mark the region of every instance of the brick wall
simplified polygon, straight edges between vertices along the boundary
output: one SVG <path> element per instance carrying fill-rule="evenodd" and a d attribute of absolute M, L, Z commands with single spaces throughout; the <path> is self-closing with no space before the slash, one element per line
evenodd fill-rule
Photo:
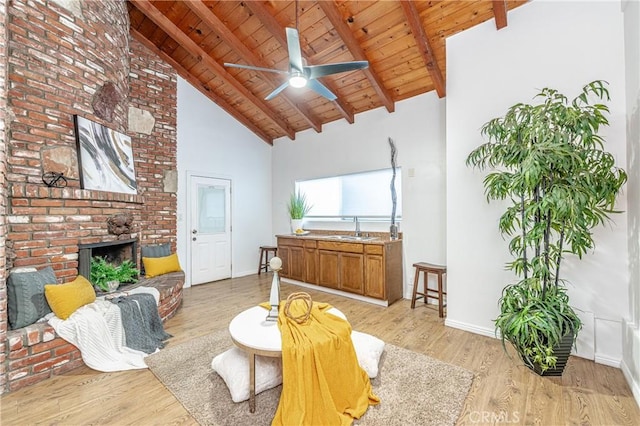
<path fill-rule="evenodd" d="M 5 347 L 7 327 L 6 285 L 5 249 L 7 229 L 5 220 L 7 211 L 6 170 L 6 137 L 5 126 L 7 102 L 6 101 L 6 63 L 7 59 L 6 44 L 6 32 L 7 28 L 6 23 L 7 18 L 6 9 L 6 0 L 0 0 L 0 115 L 0 284 L 0 347 Z M 0 392 L 5 388 L 6 378 L 6 369 L 5 365 L 6 355 L 4 351 L 0 355 Z"/>
<path fill-rule="evenodd" d="M 77 2 L 82 11 L 68 11 L 50 0 L 13 0 L 7 7 L 7 33 L 9 54 L 1 60 L 8 74 L 6 137 L 0 147 L 0 153 L 7 152 L 6 185 L 2 185 L 1 209 L 6 205 L 7 232 L 0 226 L 0 238 L 6 233 L 2 286 L 0 290 L 0 341 L 5 349 L 2 355 L 2 391 L 12 390 L 80 365 L 76 348 L 60 345 L 46 328 L 26 335 L 25 339 L 6 341 L 6 271 L 18 266 L 53 267 L 59 282 L 69 281 L 77 275 L 78 245 L 118 239 L 138 238 L 141 244 L 171 242 L 175 249 L 176 227 L 176 195 L 172 183 L 176 168 L 176 74 L 170 67 L 138 43 L 130 39 L 126 2 L 119 0 L 87 1 Z M 73 117 L 74 113 L 132 137 L 138 195 L 85 190 L 80 188 Z M 122 98 L 115 104 L 109 121 L 92 106 L 96 93 L 110 81 Z M 108 234 L 106 220 L 111 214 L 130 212 L 135 220 L 132 233 L 118 236 Z M 130 107 L 154 117 L 155 123 L 149 134 L 130 129 Z M 41 179 L 44 171 L 62 171 L 69 179 L 67 188 L 48 188 Z M 0 180 L 4 170 L 0 160 Z M 0 8 L 5 5 L 6 0 L 0 0 Z M 12 346 L 11 359 L 7 356 Z"/>

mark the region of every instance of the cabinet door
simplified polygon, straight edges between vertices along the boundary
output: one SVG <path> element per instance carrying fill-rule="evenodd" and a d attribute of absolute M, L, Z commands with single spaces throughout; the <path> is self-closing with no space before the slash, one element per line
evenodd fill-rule
<path fill-rule="evenodd" d="M 289 278 L 289 251 L 290 247 L 286 246 L 278 245 L 278 257 L 282 260 L 282 265 L 281 269 L 279 273 L 280 277 Z"/>
<path fill-rule="evenodd" d="M 319 268 L 318 281 L 319 285 L 336 289 L 339 289 L 340 280 L 339 267 L 339 253 L 331 251 L 318 250 L 318 264 Z"/>
<path fill-rule="evenodd" d="M 304 263 L 304 247 L 289 247 L 289 269 L 288 267 L 289 278 L 300 281 L 304 281 L 305 268 Z"/>
<path fill-rule="evenodd" d="M 313 284 L 318 284 L 318 256 L 317 249 L 313 248 L 305 248 L 304 260 L 305 268 L 305 282 Z"/>
<path fill-rule="evenodd" d="M 364 291 L 363 254 L 347 253 L 340 253 L 340 289 L 346 291 L 359 294 L 363 294 Z"/>
<path fill-rule="evenodd" d="M 366 255 L 364 264 L 365 282 L 364 295 L 375 298 L 385 299 L 385 288 L 384 265 L 383 256 L 375 255 Z"/>

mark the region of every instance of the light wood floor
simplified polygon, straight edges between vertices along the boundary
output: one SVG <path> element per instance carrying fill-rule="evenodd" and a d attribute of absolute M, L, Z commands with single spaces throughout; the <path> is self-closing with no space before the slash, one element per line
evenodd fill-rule
<path fill-rule="evenodd" d="M 354 329 L 375 335 L 386 341 L 471 370 L 475 378 L 458 424 L 473 425 L 487 424 L 584 425 L 640 425 L 640 411 L 620 370 L 575 357 L 571 358 L 562 378 L 541 378 L 530 372 L 516 359 L 505 354 L 499 341 L 444 326 L 435 309 L 420 303 L 411 311 L 409 301 L 401 300 L 386 308 L 322 293 L 309 291 L 314 300 L 329 302 L 346 314 Z M 108 373 L 101 373 L 82 367 L 66 374 L 0 397 L 2 425 L 49 424 L 79 425 L 94 424 L 150 424 L 197 424 L 149 370 Z M 174 346 L 191 339 L 226 327 L 235 314 L 268 298 L 272 274 L 263 274 L 202 285 L 185 290 L 183 305 L 175 317 L 166 322 L 166 330 L 175 336 L 169 340 L 169 346 Z M 282 296 L 301 289 L 295 286 L 282 284 Z M 425 401 L 417 410 L 429 410 L 429 401 Z"/>

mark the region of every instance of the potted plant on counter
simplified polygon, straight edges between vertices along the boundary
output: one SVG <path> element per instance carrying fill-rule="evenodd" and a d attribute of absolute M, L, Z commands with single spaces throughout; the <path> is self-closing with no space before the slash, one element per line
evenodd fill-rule
<path fill-rule="evenodd" d="M 504 288 L 499 303 L 500 313 L 495 322 L 497 331 L 503 340 L 511 343 L 529 368 L 541 375 L 561 375 L 581 325 L 580 320 L 570 305 L 564 281 L 560 278 L 561 262 L 567 253 L 580 257 L 594 248 L 592 229 L 608 221 L 610 213 L 615 213 L 615 200 L 627 178 L 625 171 L 615 166 L 614 157 L 603 149 L 604 139 L 597 134 L 601 126 L 608 125 L 608 107 L 601 102 L 610 100 L 605 81 L 595 81 L 586 85 L 578 96 L 571 101 L 554 89 L 545 88 L 536 96 L 541 102 L 535 105 L 519 103 L 509 108 L 504 116 L 487 122 L 480 131 L 489 141 L 471 152 L 466 165 L 493 170 L 483 179 L 487 200 L 505 200 L 509 203 L 499 222 L 499 229 L 503 235 L 511 237 L 509 249 L 514 258 L 507 266 L 520 280 Z"/>
<path fill-rule="evenodd" d="M 299 190 L 292 193 L 287 207 L 291 221 L 291 229 L 292 233 L 297 234 L 303 233 L 303 222 L 306 215 L 310 210 L 312 206 L 308 204 L 305 194 Z"/>
<path fill-rule="evenodd" d="M 131 260 L 125 260 L 119 265 L 117 265 L 107 262 L 105 258 L 97 256 L 91 259 L 90 281 L 100 290 L 106 292 L 113 292 L 123 283 L 136 283 L 139 271 Z"/>

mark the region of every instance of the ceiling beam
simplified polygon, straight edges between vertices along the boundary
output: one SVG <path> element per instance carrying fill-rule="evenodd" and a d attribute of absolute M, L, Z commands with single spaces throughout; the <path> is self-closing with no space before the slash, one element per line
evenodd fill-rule
<path fill-rule="evenodd" d="M 439 67 L 432 48 L 427 37 L 423 24 L 416 7 L 414 1 L 400 1 L 404 13 L 414 38 L 437 93 L 441 99 L 446 95 L 446 84 L 442 73 Z"/>
<path fill-rule="evenodd" d="M 224 42 L 230 46 L 234 52 L 238 54 L 250 65 L 269 68 L 269 64 L 262 60 L 239 40 L 217 16 L 201 1 L 197 0 L 195 1 L 188 1 L 184 4 L 201 19 L 206 25 L 220 36 Z M 287 102 L 293 109 L 297 111 L 314 130 L 319 133 L 322 131 L 322 125 L 318 120 L 313 118 L 311 113 L 307 107 L 303 104 L 294 102 L 285 94 L 281 93 L 281 98 Z M 263 78 L 271 85 L 272 89 L 279 87 L 283 81 L 278 81 L 272 74 L 264 73 Z"/>
<path fill-rule="evenodd" d="M 261 22 L 280 44 L 283 48 L 287 49 L 287 44 L 286 35 L 284 29 L 271 14 L 264 3 L 260 1 L 248 1 L 243 3 Z M 332 103 L 338 111 L 350 124 L 354 124 L 354 110 L 339 97 Z M 333 82 L 327 80 L 322 82 L 333 92 L 338 94 L 339 90 Z M 301 46 L 307 60 L 309 56 L 305 50 L 305 46 Z M 311 62 L 308 65 L 318 65 Z"/>
<path fill-rule="evenodd" d="M 507 9 L 506 0 L 493 0 L 493 11 L 495 19 L 496 29 L 499 30 L 507 26 Z"/>
<path fill-rule="evenodd" d="M 154 53 L 174 68 L 180 75 L 208 98 L 245 126 L 268 144 L 273 145 L 273 139 L 234 108 L 225 100 L 221 98 L 195 77 L 168 54 L 159 48 L 134 28 L 130 28 L 130 34 L 148 49 Z"/>
<path fill-rule="evenodd" d="M 278 116 L 266 102 L 258 98 L 254 95 L 232 76 L 192 39 L 182 31 L 147 0 L 129 0 L 132 4 L 182 46 L 185 50 L 198 59 L 221 79 L 225 83 L 232 87 L 268 117 L 291 139 L 295 140 L 295 132 L 284 119 Z"/>
<path fill-rule="evenodd" d="M 367 60 L 364 51 L 355 38 L 346 22 L 342 17 L 333 0 L 328 1 L 318 1 L 318 4 L 322 9 L 343 41 L 345 45 L 349 50 L 353 56 L 355 60 Z M 372 67 L 363 70 L 373 88 L 385 107 L 389 112 L 393 112 L 395 108 L 393 99 L 384 86 L 378 75 L 373 71 Z M 400 2 L 405 4 L 405 1 Z"/>

